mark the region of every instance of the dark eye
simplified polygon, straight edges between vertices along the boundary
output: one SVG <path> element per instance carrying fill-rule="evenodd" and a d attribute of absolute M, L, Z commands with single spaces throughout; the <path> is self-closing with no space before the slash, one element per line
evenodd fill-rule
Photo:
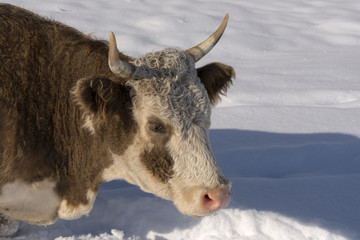
<path fill-rule="evenodd" d="M 166 132 L 164 125 L 162 123 L 158 123 L 158 122 L 156 123 L 149 123 L 149 129 L 154 132 L 159 133 L 165 133 L 165 130 Z"/>

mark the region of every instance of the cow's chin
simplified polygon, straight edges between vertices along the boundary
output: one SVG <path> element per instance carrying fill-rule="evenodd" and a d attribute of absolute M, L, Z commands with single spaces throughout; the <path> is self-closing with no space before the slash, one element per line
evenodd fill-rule
<path fill-rule="evenodd" d="M 181 213 L 188 216 L 195 218 L 201 218 L 209 215 L 213 213 L 214 212 L 210 212 L 203 209 L 200 204 L 194 204 L 193 202 L 193 206 L 192 210 L 188 205 L 186 209 L 181 208 L 179 204 L 179 206 L 174 202 L 175 205 L 179 211 Z"/>
<path fill-rule="evenodd" d="M 175 206 L 176 206 L 180 213 L 195 218 L 201 218 L 211 214 L 214 212 L 206 210 L 201 206 L 200 201 L 192 203 L 187 203 L 187 205 L 184 205 L 184 203 L 179 201 L 174 201 Z"/>
<path fill-rule="evenodd" d="M 195 218 L 201 218 L 212 214 L 220 210 L 220 208 L 219 209 L 213 210 L 208 210 L 203 208 L 201 204 L 202 203 L 190 203 L 192 204 L 184 207 L 183 208 L 182 203 L 180 203 L 174 202 L 175 205 L 180 212 L 185 215 Z M 221 208 L 225 208 L 228 204 L 227 204 L 222 207 Z"/>

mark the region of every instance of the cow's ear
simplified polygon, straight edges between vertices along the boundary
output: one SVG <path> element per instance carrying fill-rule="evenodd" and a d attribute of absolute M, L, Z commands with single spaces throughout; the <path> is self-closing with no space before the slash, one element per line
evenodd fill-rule
<path fill-rule="evenodd" d="M 100 112 L 100 113 L 104 113 L 106 111 L 106 107 L 112 100 L 114 91 L 113 90 L 115 84 L 110 79 L 106 78 L 94 77 L 86 77 L 78 80 L 76 86 L 72 90 L 72 94 L 76 103 L 77 103 L 80 108 L 85 115 L 93 116 Z"/>
<path fill-rule="evenodd" d="M 207 91 L 212 107 L 220 100 L 220 95 L 224 95 L 229 87 L 232 83 L 232 78 L 236 77 L 233 67 L 220 63 L 211 63 L 209 64 L 197 69 L 197 73 L 201 81 L 204 85 Z"/>

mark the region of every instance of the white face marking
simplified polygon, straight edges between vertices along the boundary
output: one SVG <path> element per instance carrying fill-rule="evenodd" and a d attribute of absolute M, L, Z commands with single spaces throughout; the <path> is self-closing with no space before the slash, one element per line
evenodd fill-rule
<path fill-rule="evenodd" d="M 88 204 L 84 205 L 85 204 L 81 204 L 77 206 L 72 206 L 67 203 L 67 200 L 63 199 L 61 202 L 60 207 L 58 211 L 58 214 L 59 218 L 67 220 L 77 219 L 83 215 L 88 215 L 91 210 L 92 210 L 94 202 L 96 197 L 96 193 L 90 190 L 88 190 L 87 195 Z"/>
<path fill-rule="evenodd" d="M 18 181 L 3 185 L 0 197 L 0 211 L 10 217 L 34 224 L 45 225 L 51 224 L 57 220 L 57 210 L 61 200 L 54 190 L 56 183 L 46 180 L 40 182 L 36 182 L 31 184 L 25 183 Z"/>

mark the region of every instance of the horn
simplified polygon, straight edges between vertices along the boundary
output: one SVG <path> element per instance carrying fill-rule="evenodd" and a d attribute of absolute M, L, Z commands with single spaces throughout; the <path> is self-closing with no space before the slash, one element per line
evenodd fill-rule
<path fill-rule="evenodd" d="M 202 57 L 206 55 L 216 44 L 219 40 L 224 32 L 228 21 L 229 16 L 230 15 L 226 14 L 221 24 L 218 28 L 209 38 L 197 45 L 185 51 L 189 54 L 194 58 L 195 62 L 199 61 Z"/>
<path fill-rule="evenodd" d="M 108 63 L 111 71 L 117 76 L 125 79 L 131 77 L 131 76 L 135 70 L 135 66 L 128 62 L 120 60 L 117 47 L 115 36 L 113 32 L 110 32 L 110 39 L 109 50 Z"/>

